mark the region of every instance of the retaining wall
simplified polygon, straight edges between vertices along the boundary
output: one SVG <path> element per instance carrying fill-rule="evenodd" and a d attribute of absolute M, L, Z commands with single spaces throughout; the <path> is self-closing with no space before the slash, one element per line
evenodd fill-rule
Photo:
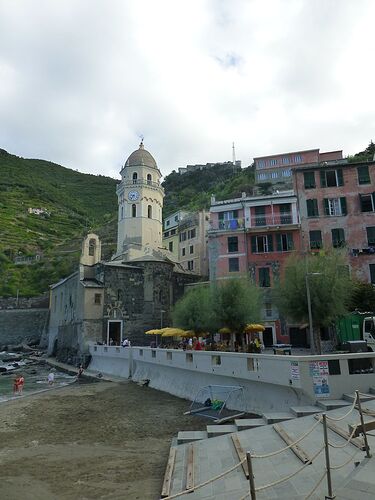
<path fill-rule="evenodd" d="M 11 345 L 18 345 L 24 343 L 32 342 L 36 344 L 39 343 L 43 332 L 45 330 L 49 311 L 48 309 L 15 309 L 13 310 L 0 310 L 0 346 Z"/>

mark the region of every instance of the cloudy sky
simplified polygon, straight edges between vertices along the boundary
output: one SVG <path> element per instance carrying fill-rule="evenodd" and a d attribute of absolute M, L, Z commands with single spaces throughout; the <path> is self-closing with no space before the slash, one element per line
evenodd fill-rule
<path fill-rule="evenodd" d="M 369 0 L 0 0 L 0 148 L 23 157 L 47 159 L 79 171 L 118 177 L 119 169 L 130 153 L 138 147 L 140 136 L 144 136 L 145 147 L 153 154 L 164 175 L 181 165 L 232 160 L 232 141 L 236 145 L 236 157 L 246 166 L 257 156 L 319 147 L 322 151 L 343 149 L 345 154 L 352 154 L 365 148 L 371 139 L 375 140 L 375 41 L 374 37 L 375 1 Z"/>

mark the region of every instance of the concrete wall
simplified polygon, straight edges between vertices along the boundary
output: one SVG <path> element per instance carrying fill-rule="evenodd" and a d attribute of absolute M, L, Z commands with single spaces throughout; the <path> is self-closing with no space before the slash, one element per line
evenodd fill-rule
<path fill-rule="evenodd" d="M 30 342 L 39 343 L 42 335 L 47 325 L 49 309 L 15 309 L 13 310 L 0 310 L 0 346 L 11 345 L 17 345 Z"/>
<path fill-rule="evenodd" d="M 349 374 L 349 360 L 367 358 L 375 365 L 375 353 L 340 355 L 328 355 L 323 357 L 303 356 L 281 356 L 218 352 L 154 349 L 143 347 L 121 348 L 91 345 L 89 350 L 93 358 L 89 369 L 116 376 L 132 377 L 134 381 L 150 379 L 150 387 L 158 389 L 186 399 L 192 400 L 202 387 L 208 385 L 241 385 L 244 389 L 245 402 L 243 407 L 238 401 L 235 408 L 240 410 L 262 412 L 269 410 L 278 411 L 287 411 L 291 405 L 314 404 L 318 396 L 314 392 L 313 378 L 309 362 L 327 360 L 338 360 L 341 373 L 337 375 L 326 375 L 330 391 L 329 398 L 334 399 L 341 398 L 343 394 L 358 389 L 363 392 L 368 391 L 374 381 L 374 373 Z"/>

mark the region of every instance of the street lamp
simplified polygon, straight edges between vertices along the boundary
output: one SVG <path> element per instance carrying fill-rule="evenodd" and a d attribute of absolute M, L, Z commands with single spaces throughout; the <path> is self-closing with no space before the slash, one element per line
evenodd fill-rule
<path fill-rule="evenodd" d="M 160 311 L 160 329 L 164 328 L 163 327 L 163 313 L 166 313 L 166 311 L 162 309 Z"/>
<path fill-rule="evenodd" d="M 316 272 L 312 272 L 310 273 L 306 271 L 305 275 L 306 291 L 308 311 L 309 326 L 309 330 L 310 348 L 311 354 L 315 354 L 315 347 L 313 327 L 312 311 L 311 304 L 311 297 L 310 292 L 309 281 L 308 277 L 311 276 L 320 275 L 323 273 Z M 320 341 L 318 344 L 318 351 L 320 351 Z M 319 355 L 322 352 L 318 352 Z"/>

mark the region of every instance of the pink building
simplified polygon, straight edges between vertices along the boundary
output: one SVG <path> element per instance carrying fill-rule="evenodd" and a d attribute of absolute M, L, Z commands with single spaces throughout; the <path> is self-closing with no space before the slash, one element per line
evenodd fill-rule
<path fill-rule="evenodd" d="M 239 276 L 247 276 L 252 278 L 256 284 L 264 289 L 264 305 L 262 313 L 263 319 L 267 328 L 264 337 L 266 345 L 271 345 L 278 342 L 289 342 L 288 332 L 281 328 L 278 312 L 272 304 L 270 290 L 275 280 L 282 274 L 286 259 L 295 251 L 300 251 L 300 225 L 297 210 L 297 199 L 293 191 L 285 191 L 271 195 L 248 197 L 222 201 L 217 201 L 213 198 L 211 202 L 210 215 L 210 228 L 208 232 L 209 242 L 210 280 L 216 280 Z"/>
<path fill-rule="evenodd" d="M 362 162 L 347 164 L 323 164 L 312 166 L 297 167 L 294 171 L 294 179 L 295 189 L 298 199 L 304 251 L 314 250 L 323 248 L 342 247 L 346 249 L 352 276 L 366 282 L 375 283 L 375 162 Z"/>

